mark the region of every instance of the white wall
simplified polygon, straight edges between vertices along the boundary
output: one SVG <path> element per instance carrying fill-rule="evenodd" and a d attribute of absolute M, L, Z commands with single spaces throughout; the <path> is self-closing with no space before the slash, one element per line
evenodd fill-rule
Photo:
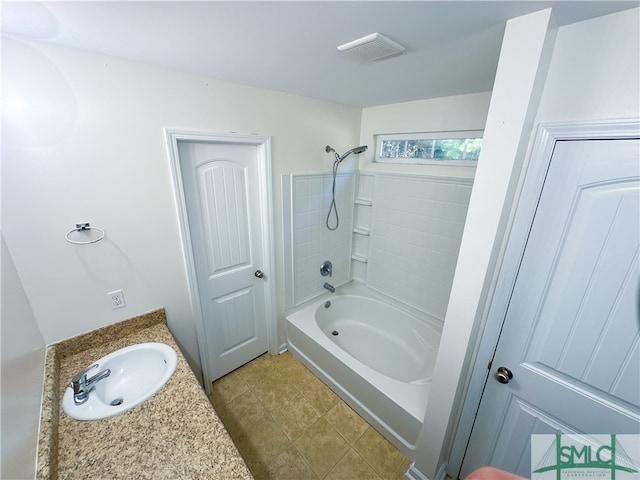
<path fill-rule="evenodd" d="M 332 158 L 323 151 L 328 142 L 338 149 L 350 148 L 358 142 L 361 109 L 226 82 L 83 51 L 5 38 L 3 45 L 3 231 L 45 342 L 52 343 L 165 305 L 169 325 L 193 366 L 199 361 L 163 128 L 173 127 L 206 131 L 232 131 L 272 135 L 272 151 L 276 258 L 277 312 L 282 323 L 284 304 L 282 269 L 282 207 L 280 177 L 283 172 L 330 171 Z M 106 239 L 93 245 L 75 246 L 66 242 L 63 235 L 79 221 L 88 221 L 106 231 Z M 128 307 L 111 311 L 106 292 L 122 288 Z M 279 328 L 280 343 L 284 342 L 284 328 Z"/>
<path fill-rule="evenodd" d="M 484 130 L 491 95 L 491 91 L 471 94 L 428 99 L 365 108 L 362 112 L 362 124 L 359 143 L 368 145 L 370 149 L 359 157 L 359 170 L 407 173 L 414 173 L 426 175 L 449 176 L 468 178 L 473 178 L 476 168 L 464 167 L 451 167 L 424 165 L 420 166 L 379 164 L 372 162 L 375 154 L 376 141 L 375 136 L 381 134 L 467 130 Z"/>
<path fill-rule="evenodd" d="M 626 118 L 638 118 L 640 114 L 640 9 L 637 8 L 565 26 L 559 29 L 552 60 L 537 116 L 537 122 L 580 121 Z"/>
<path fill-rule="evenodd" d="M 5 244 L 4 237 L 0 237 L 1 277 L 1 343 L 1 421 L 1 461 L 0 477 L 8 479 L 34 478 L 36 469 L 36 451 L 39 426 L 45 354 L 45 344 L 11 256 Z"/>

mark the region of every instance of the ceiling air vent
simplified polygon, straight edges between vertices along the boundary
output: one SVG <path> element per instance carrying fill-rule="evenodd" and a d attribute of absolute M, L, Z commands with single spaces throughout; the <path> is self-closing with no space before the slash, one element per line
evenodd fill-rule
<path fill-rule="evenodd" d="M 361 38 L 336 47 L 341 52 L 352 55 L 361 59 L 371 61 L 377 60 L 404 52 L 405 48 L 402 46 L 379 33 L 374 33 Z"/>

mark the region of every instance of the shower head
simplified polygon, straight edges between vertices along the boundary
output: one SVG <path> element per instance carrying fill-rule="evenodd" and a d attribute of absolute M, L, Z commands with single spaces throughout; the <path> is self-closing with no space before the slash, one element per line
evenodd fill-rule
<path fill-rule="evenodd" d="M 327 145 L 325 148 L 326 153 L 333 152 L 336 160 L 335 161 L 339 163 L 340 162 L 340 158 L 336 151 L 331 146 Z"/>
<path fill-rule="evenodd" d="M 365 145 L 361 146 L 355 147 L 345 153 L 341 156 L 339 158 L 339 162 L 343 161 L 346 157 L 352 153 L 356 154 L 360 154 L 366 151 L 369 148 Z"/>
<path fill-rule="evenodd" d="M 326 221 L 326 225 L 329 230 L 334 231 L 339 227 L 339 221 L 336 203 L 336 178 L 339 164 L 349 155 L 352 153 L 359 154 L 365 152 L 368 148 L 366 145 L 355 147 L 340 156 L 338 154 L 331 146 L 327 145 L 325 148 L 326 153 L 333 152 L 335 156 L 335 160 L 333 164 L 333 173 L 332 196 L 332 201 Z M 330 226 L 329 220 L 332 212 L 335 214 L 335 227 Z"/>
<path fill-rule="evenodd" d="M 369 148 L 365 145 L 353 148 L 345 153 L 341 156 L 330 146 L 328 144 L 325 148 L 326 153 L 333 152 L 338 163 L 342 161 L 349 155 L 352 153 L 356 154 L 360 154 L 366 151 Z"/>

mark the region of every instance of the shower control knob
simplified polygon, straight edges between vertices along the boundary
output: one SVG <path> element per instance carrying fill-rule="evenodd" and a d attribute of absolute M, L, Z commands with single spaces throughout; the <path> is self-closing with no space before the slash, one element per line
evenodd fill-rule
<path fill-rule="evenodd" d="M 508 384 L 513 377 L 513 374 L 508 368 L 504 367 L 499 367 L 496 373 L 496 377 L 499 382 L 503 384 Z"/>
<path fill-rule="evenodd" d="M 320 272 L 322 276 L 332 276 L 332 262 L 328 260 L 324 261 L 320 267 Z"/>
<path fill-rule="evenodd" d="M 254 274 L 254 276 L 260 279 L 264 277 L 264 275 L 262 271 L 260 270 L 256 270 Z"/>

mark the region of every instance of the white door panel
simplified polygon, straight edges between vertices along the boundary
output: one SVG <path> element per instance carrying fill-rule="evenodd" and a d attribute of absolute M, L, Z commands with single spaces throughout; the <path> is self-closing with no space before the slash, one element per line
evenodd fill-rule
<path fill-rule="evenodd" d="M 481 465 L 494 465 L 524 476 L 530 476 L 530 434 L 537 433 L 640 433 L 640 321 L 639 317 L 640 271 L 638 256 L 640 245 L 640 141 L 635 140 L 557 141 L 521 263 L 488 379 L 462 467 L 461 479 Z M 513 372 L 513 379 L 507 384 L 498 383 L 494 374 L 501 365 Z"/>
<path fill-rule="evenodd" d="M 231 292 L 221 297 L 213 298 L 211 307 L 214 321 L 207 323 L 208 335 L 215 343 L 220 356 L 224 357 L 234 352 L 239 348 L 254 340 L 258 330 L 255 324 L 257 316 L 253 308 L 255 301 L 252 287 Z"/>
<path fill-rule="evenodd" d="M 208 369 L 213 381 L 267 351 L 265 279 L 255 277 L 255 272 L 263 268 L 263 250 L 259 198 L 259 186 L 257 160 L 257 147 L 253 145 L 189 141 L 180 141 L 178 144 L 197 280 L 209 361 Z"/>
<path fill-rule="evenodd" d="M 220 274 L 229 268 L 237 268 L 249 262 L 250 242 L 247 233 L 249 231 L 247 213 L 249 207 L 246 197 L 247 182 L 245 168 L 241 165 L 222 160 L 218 160 L 198 166 L 196 174 L 198 178 L 205 244 L 209 266 L 210 275 Z"/>
<path fill-rule="evenodd" d="M 509 398 L 503 418 L 501 427 L 503 431 L 501 435 L 497 437 L 493 449 L 494 453 L 492 462 L 507 471 L 516 472 L 526 471 L 529 467 L 530 461 L 530 442 L 514 443 L 511 439 L 516 435 L 524 433 L 529 436 L 533 434 L 554 434 L 558 431 L 571 431 L 570 427 L 556 418 L 552 418 L 547 414 L 518 396 L 513 395 Z"/>

